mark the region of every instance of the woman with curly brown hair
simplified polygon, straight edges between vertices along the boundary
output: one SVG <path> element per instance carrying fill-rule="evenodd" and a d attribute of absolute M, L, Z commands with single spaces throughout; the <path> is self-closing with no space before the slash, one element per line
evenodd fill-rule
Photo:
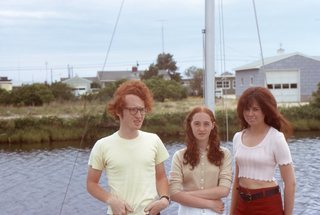
<path fill-rule="evenodd" d="M 220 146 L 220 139 L 218 133 L 218 129 L 214 115 L 212 111 L 206 107 L 196 107 L 188 114 L 185 120 L 186 142 L 186 147 L 176 152 L 173 156 L 169 184 L 171 199 L 179 204 L 179 215 L 198 215 L 207 214 L 205 215 L 222 214 L 224 211 L 224 205 L 221 199 L 229 194 L 232 180 L 232 161 L 231 154 L 228 149 Z"/>

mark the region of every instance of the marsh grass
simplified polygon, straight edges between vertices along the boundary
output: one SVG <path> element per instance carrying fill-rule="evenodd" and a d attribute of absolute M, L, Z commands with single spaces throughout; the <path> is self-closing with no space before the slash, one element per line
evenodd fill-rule
<path fill-rule="evenodd" d="M 53 103 L 39 107 L 0 107 L 0 143 L 39 143 L 52 142 L 71 141 L 88 142 L 92 143 L 96 140 L 117 130 L 119 126 L 119 122 L 111 117 L 105 112 L 106 106 L 106 102 L 93 102 L 77 101 L 79 102 L 57 103 Z M 186 115 L 193 107 L 205 104 L 203 99 L 198 97 L 190 97 L 180 101 L 173 101 L 167 100 L 161 103 L 157 102 L 155 103 L 153 111 L 147 115 L 142 129 L 148 131 L 156 133 L 162 138 L 171 137 L 179 138 L 184 136 L 183 126 L 183 122 Z M 306 105 L 306 106 L 285 107 L 279 108 L 285 117 L 292 123 L 295 131 L 316 131 L 320 130 L 320 109 Z M 234 133 L 240 129 L 236 114 L 236 99 L 231 99 L 221 100 L 216 100 L 215 107 L 215 113 L 219 129 L 220 137 L 225 140 L 230 140 Z"/>
<path fill-rule="evenodd" d="M 0 106 L 0 117 L 5 119 L 23 117 L 46 117 L 55 116 L 63 118 L 69 118 L 77 117 L 89 114 L 92 115 L 99 115 L 104 113 L 106 109 L 106 102 L 91 101 L 76 101 L 74 102 L 66 102 L 62 103 L 54 102 L 39 107 L 35 106 L 27 107 Z M 165 100 L 165 102 L 155 102 L 154 107 L 152 113 L 166 113 L 185 112 L 190 110 L 194 107 L 200 105 L 204 105 L 204 100 L 200 97 L 189 97 L 186 99 L 175 101 L 169 100 Z M 220 99 L 216 99 L 216 110 L 223 109 L 227 106 L 229 108 L 234 108 L 236 103 L 235 99 L 226 99 L 223 101 Z"/>

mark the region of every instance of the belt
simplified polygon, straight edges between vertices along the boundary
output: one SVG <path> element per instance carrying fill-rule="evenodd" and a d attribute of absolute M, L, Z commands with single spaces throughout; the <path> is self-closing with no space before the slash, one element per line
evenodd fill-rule
<path fill-rule="evenodd" d="M 248 193 L 248 191 L 246 192 L 240 187 L 238 188 L 240 197 L 245 201 L 251 201 L 267 197 L 272 196 L 276 194 L 280 193 L 280 189 L 279 186 L 276 186 L 276 187 L 269 189 L 256 193 L 252 194 Z"/>

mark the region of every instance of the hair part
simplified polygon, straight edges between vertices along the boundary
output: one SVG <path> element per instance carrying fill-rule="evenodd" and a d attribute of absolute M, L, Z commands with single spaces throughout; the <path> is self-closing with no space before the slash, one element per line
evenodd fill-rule
<path fill-rule="evenodd" d="M 275 98 L 272 94 L 267 88 L 261 87 L 251 87 L 246 89 L 240 97 L 238 101 L 237 110 L 237 114 L 240 121 L 241 127 L 243 129 L 248 128 L 249 126 L 245 119 L 243 114 L 244 110 L 250 108 L 254 102 L 257 102 L 265 116 L 264 121 L 269 126 L 273 127 L 279 131 L 283 132 L 286 138 L 292 135 L 292 128 L 289 122 L 284 117 L 280 112 L 277 107 L 277 103 Z"/>
<path fill-rule="evenodd" d="M 211 122 L 215 124 L 213 128 L 210 133 L 208 143 L 208 150 L 207 157 L 210 163 L 220 166 L 222 164 L 222 160 L 224 156 L 223 152 L 220 148 L 220 139 L 218 131 L 218 126 L 217 126 L 215 117 L 212 111 L 206 107 L 200 106 L 192 109 L 186 117 L 184 123 L 186 135 L 185 142 L 187 148 L 184 155 L 184 162 L 183 160 L 184 165 L 190 164 L 192 169 L 193 169 L 199 164 L 200 160 L 200 152 L 194 135 L 191 127 L 191 123 L 193 119 L 193 117 L 196 113 L 200 113 L 202 112 L 208 114 L 211 120 Z"/>

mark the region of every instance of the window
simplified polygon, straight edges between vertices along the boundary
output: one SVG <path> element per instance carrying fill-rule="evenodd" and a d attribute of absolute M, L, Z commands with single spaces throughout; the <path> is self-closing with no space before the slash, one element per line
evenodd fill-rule
<path fill-rule="evenodd" d="M 228 80 L 224 80 L 220 81 L 216 81 L 216 88 L 217 88 L 220 89 L 218 88 L 229 89 L 230 87 L 230 81 Z"/>
<path fill-rule="evenodd" d="M 281 89 L 281 84 L 275 84 L 274 87 L 274 89 Z"/>
<path fill-rule="evenodd" d="M 269 89 L 273 89 L 273 84 L 267 84 L 267 88 Z"/>
<path fill-rule="evenodd" d="M 245 85 L 244 84 L 244 80 L 245 79 L 241 78 L 241 86 Z"/>
<path fill-rule="evenodd" d="M 289 84 L 288 83 L 286 84 L 282 84 L 282 88 L 285 89 L 289 89 Z"/>
<path fill-rule="evenodd" d="M 254 79 L 255 78 L 251 76 L 250 79 L 250 85 L 253 85 Z"/>
<path fill-rule="evenodd" d="M 290 86 L 290 88 L 295 89 L 297 88 L 297 84 L 295 83 L 291 83 Z"/>
<path fill-rule="evenodd" d="M 216 81 L 216 88 L 222 88 L 223 84 L 222 81 Z"/>
<path fill-rule="evenodd" d="M 233 89 L 237 88 L 236 87 L 236 83 L 235 80 L 232 81 L 233 85 Z"/>

